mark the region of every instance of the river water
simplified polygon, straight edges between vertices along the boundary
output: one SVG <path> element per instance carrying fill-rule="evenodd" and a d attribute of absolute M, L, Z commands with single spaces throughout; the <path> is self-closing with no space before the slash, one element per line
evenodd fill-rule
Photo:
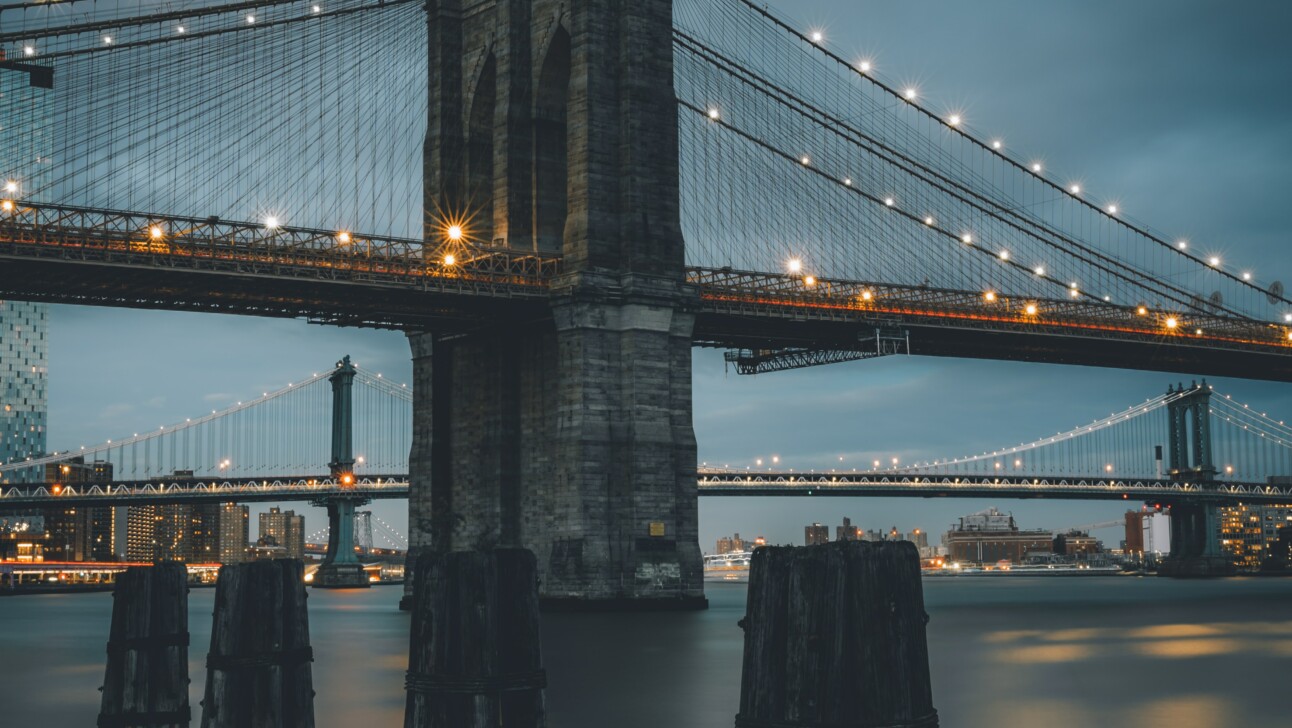
<path fill-rule="evenodd" d="M 1292 726 L 1288 676 L 1292 673 L 1292 579 L 1242 578 L 1193 582 L 1131 577 L 958 578 L 925 579 L 934 698 L 944 726 L 1203 728 L 1226 726 Z M 543 615 L 543 650 L 549 677 L 547 704 L 552 728 L 712 728 L 732 726 L 738 702 L 745 586 L 709 584 L 710 610 L 686 614 Z M 95 725 L 112 599 L 108 593 L 0 597 L 0 726 L 78 727 Z M 399 588 L 379 587 L 358 592 L 313 590 L 309 600 L 318 726 L 392 728 L 401 726 L 409 617 L 397 610 Z M 192 705 L 197 723 L 214 591 L 197 588 L 190 593 Z"/>

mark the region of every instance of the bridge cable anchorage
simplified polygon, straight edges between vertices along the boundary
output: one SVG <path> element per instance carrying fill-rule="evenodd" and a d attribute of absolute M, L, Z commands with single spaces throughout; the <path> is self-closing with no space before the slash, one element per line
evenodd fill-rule
<path fill-rule="evenodd" d="M 855 65 L 832 50 L 821 39 L 809 36 L 766 6 L 761 6 L 751 0 L 726 0 L 727 7 L 743 6 L 743 10 L 760 17 L 786 36 L 798 41 L 797 47 L 805 54 L 814 53 L 828 61 L 845 77 L 873 86 L 901 107 L 909 109 L 975 147 L 982 155 L 994 155 L 1017 171 L 1042 183 L 1051 191 L 1082 206 L 1107 222 L 1123 227 L 1156 244 L 1163 250 L 1200 266 L 1216 267 L 1208 257 L 1187 252 L 1189 246 L 1170 242 L 1162 236 L 1116 213 L 1116 206 L 1099 206 L 1089 199 L 1081 196 L 1082 185 L 1064 185 L 1041 174 L 1040 165 L 1014 159 L 998 142 L 989 142 L 970 133 L 963 125 L 957 113 L 945 118 L 914 101 L 909 89 L 902 92 L 878 79 L 868 63 Z M 1255 284 L 1250 274 L 1240 275 L 1221 269 L 1220 274 L 1236 285 L 1243 286 L 1286 305 L 1292 301 L 1282 295 L 1282 288 L 1263 288 Z M 714 9 L 712 14 L 719 14 L 721 9 Z"/>

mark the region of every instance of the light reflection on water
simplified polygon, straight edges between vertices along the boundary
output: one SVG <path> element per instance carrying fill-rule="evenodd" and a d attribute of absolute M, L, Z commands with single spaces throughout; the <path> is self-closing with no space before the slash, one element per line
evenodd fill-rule
<path fill-rule="evenodd" d="M 1054 578 L 998 580 L 983 578 L 926 580 L 934 697 L 944 726 L 1002 726 L 1180 728 L 1289 725 L 1284 686 L 1292 660 L 1292 580 L 1239 579 L 1203 582 L 1104 577 Z M 543 620 L 544 655 L 549 674 L 549 724 L 554 728 L 715 728 L 732 726 L 738 700 L 745 587 L 737 584 L 709 585 L 710 611 L 684 614 L 547 614 Z M 0 597 L 0 725 L 92 726 L 97 712 L 111 602 L 109 594 Z M 397 611 L 399 589 L 381 587 L 356 592 L 312 591 L 309 603 L 315 662 L 316 715 L 319 727 L 398 728 L 402 723 L 408 616 Z M 198 715 L 214 591 L 200 588 L 190 593 L 192 705 Z"/>

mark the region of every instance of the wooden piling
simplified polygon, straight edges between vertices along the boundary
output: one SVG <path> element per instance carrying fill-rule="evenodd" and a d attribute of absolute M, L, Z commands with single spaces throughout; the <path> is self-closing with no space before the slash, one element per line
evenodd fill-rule
<path fill-rule="evenodd" d="M 186 568 L 180 563 L 164 562 L 154 566 L 132 567 L 119 574 L 113 592 L 114 598 L 100 713 L 97 724 L 100 728 L 133 728 L 140 725 L 155 728 L 187 728 L 191 720 L 189 701 L 187 595 Z"/>
<path fill-rule="evenodd" d="M 314 728 L 310 640 L 302 562 L 295 558 L 223 566 L 219 572 L 201 723 L 202 728 Z"/>
<path fill-rule="evenodd" d="M 539 639 L 537 562 L 532 552 L 524 549 L 500 549 L 485 551 L 423 554 L 416 565 L 404 728 L 543 728 L 545 724 L 543 688 L 546 684 Z"/>
<path fill-rule="evenodd" d="M 746 633 L 738 728 L 793 728 L 813 726 L 837 726 L 851 728 L 927 728 L 939 725 L 932 703 L 924 606 L 918 552 L 912 543 L 845 541 L 809 547 L 763 547 L 753 554 L 746 618 L 740 622 Z"/>

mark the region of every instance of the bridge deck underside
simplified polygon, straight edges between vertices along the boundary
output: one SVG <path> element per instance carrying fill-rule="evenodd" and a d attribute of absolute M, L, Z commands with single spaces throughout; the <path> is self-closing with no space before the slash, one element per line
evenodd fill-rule
<path fill-rule="evenodd" d="M 1193 376 L 1223 376 L 1272 381 L 1292 382 L 1292 358 L 1286 351 L 1200 346 L 1178 337 L 1122 335 L 1112 336 L 1033 324 L 1022 325 L 953 323 L 936 317 L 907 316 L 875 318 L 860 314 L 843 315 L 832 311 L 806 308 L 784 313 L 770 306 L 759 312 L 722 303 L 706 303 L 697 319 L 694 337 L 697 346 L 754 349 L 800 348 L 845 351 L 873 345 L 875 326 L 899 326 L 910 333 L 909 346 L 912 355 L 1020 361 L 1183 373 Z"/>
<path fill-rule="evenodd" d="M 0 221 L 0 299 L 301 318 L 332 325 L 380 327 L 409 331 L 470 332 L 500 322 L 536 322 L 550 317 L 550 286 L 560 273 L 560 258 L 504 249 L 439 247 L 422 251 L 417 241 L 356 237 L 343 247 L 326 231 L 291 229 L 267 232 L 247 224 L 168 217 L 162 238 L 150 236 L 158 218 L 146 214 L 33 206 Z M 1292 342 L 1283 326 L 1198 312 L 1175 314 L 1114 305 L 1001 298 L 986 304 L 980 292 L 825 279 L 808 286 L 802 277 L 693 267 L 686 274 L 697 291 L 695 345 L 751 349 L 863 350 L 874 342 L 876 328 L 908 332 L 910 354 L 1099 366 L 1292 382 Z M 1174 314 L 1181 322 L 1168 332 L 1161 324 Z"/>

